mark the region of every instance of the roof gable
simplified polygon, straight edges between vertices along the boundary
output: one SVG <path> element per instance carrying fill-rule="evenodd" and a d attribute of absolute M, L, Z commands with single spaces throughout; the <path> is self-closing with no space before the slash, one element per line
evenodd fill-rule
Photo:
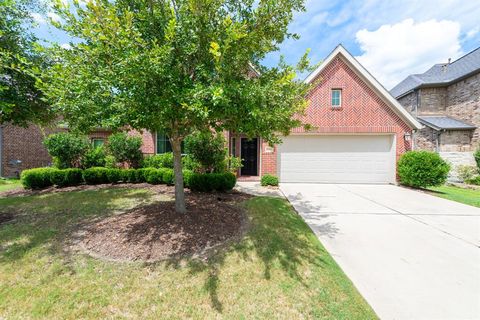
<path fill-rule="evenodd" d="M 341 56 L 351 69 L 380 97 L 393 111 L 413 129 L 421 129 L 422 125 L 400 105 L 398 101 L 361 65 L 342 45 L 338 45 L 316 70 L 311 73 L 305 80 L 305 83 L 312 83 L 321 73 L 337 56 Z"/>

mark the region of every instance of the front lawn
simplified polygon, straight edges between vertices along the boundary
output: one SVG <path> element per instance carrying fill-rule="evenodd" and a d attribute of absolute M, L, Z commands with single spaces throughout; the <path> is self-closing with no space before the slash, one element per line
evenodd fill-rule
<path fill-rule="evenodd" d="M 433 187 L 428 189 L 435 192 L 431 192 L 433 195 L 462 203 L 473 206 L 480 207 L 480 189 L 466 189 L 453 186 L 443 186 L 439 187 Z"/>
<path fill-rule="evenodd" d="M 21 185 L 20 180 L 16 179 L 1 179 L 0 177 L 0 192 L 6 191 L 14 189 L 21 188 Z"/>
<path fill-rule="evenodd" d="M 373 319 L 377 317 L 304 222 L 284 199 L 262 197 L 246 200 L 240 205 L 245 207 L 250 221 L 250 228 L 244 239 L 213 256 L 207 260 L 184 259 L 153 263 L 132 262 L 128 263 L 108 262 L 73 252 L 66 247 L 66 240 L 78 225 L 87 221 L 125 212 L 132 208 L 166 200 L 149 189 L 110 188 L 106 189 L 54 193 L 32 196 L 0 199 L 0 216 L 3 220 L 14 219 L 0 224 L 0 318 L 149 318 L 153 319 L 168 318 L 214 318 L 237 319 L 262 318 L 267 319 L 280 318 Z"/>

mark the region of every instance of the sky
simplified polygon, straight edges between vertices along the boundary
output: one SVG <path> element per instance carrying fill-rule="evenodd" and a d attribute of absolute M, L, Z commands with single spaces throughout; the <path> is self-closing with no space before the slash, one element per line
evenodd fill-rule
<path fill-rule="evenodd" d="M 301 40 L 288 40 L 282 44 L 279 51 L 269 55 L 263 62 L 266 66 L 272 66 L 278 63 L 279 55 L 284 55 L 288 63 L 295 64 L 307 49 L 311 49 L 310 56 L 313 63 L 319 63 L 340 43 L 356 57 L 364 67 L 382 83 L 389 90 L 410 74 L 423 73 L 436 63 L 442 63 L 456 59 L 480 46 L 480 0 L 409 0 L 306 0 L 306 12 L 296 13 L 289 32 L 297 33 Z M 37 15 L 33 17 L 38 23 L 35 31 L 40 38 L 59 43 L 68 49 L 70 39 L 64 34 L 48 25 L 48 18 Z M 49 18 L 54 19 L 59 18 L 53 13 L 48 13 Z"/>

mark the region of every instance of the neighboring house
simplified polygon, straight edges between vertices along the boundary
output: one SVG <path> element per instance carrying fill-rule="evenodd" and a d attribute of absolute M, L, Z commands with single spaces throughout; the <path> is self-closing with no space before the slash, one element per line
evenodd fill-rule
<path fill-rule="evenodd" d="M 20 127 L 9 124 L 0 125 L 0 177 L 18 177 L 22 170 L 38 167 L 42 167 L 51 165 L 52 160 L 43 144 L 44 137 L 61 129 L 54 130 L 52 129 L 42 129 L 35 125 L 31 125 L 25 128 Z M 110 133 L 104 130 L 97 130 L 88 135 L 93 145 L 102 145 Z"/>
<path fill-rule="evenodd" d="M 319 182 L 342 183 L 396 183 L 396 162 L 401 154 L 410 149 L 412 130 L 421 128 L 421 124 L 405 110 L 375 78 L 340 44 L 305 81 L 315 84 L 308 96 L 309 104 L 304 116 L 301 117 L 302 122 L 313 125 L 314 129 L 307 132 L 302 128 L 295 128 L 291 135 L 283 138 L 283 144 L 271 147 L 259 137 L 251 140 L 234 133 L 229 133 L 229 150 L 232 155 L 242 157 L 244 166 L 240 171 L 240 176 L 258 176 L 269 173 L 278 175 L 281 182 Z"/>
<path fill-rule="evenodd" d="M 480 47 L 453 62 L 435 65 L 423 74 L 410 75 L 391 90 L 392 94 L 408 112 L 415 116 L 425 127 L 414 134 L 414 148 L 435 151 L 454 164 L 474 164 L 472 152 L 479 148 L 480 138 Z"/>

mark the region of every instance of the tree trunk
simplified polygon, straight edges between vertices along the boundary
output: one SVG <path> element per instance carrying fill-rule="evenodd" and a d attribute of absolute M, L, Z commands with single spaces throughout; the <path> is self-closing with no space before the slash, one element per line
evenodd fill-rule
<path fill-rule="evenodd" d="M 171 143 L 173 152 L 174 160 L 175 197 L 175 208 L 176 212 L 182 214 L 186 213 L 185 196 L 184 191 L 184 187 L 182 167 L 181 141 L 178 137 L 173 138 L 172 136 Z"/>

